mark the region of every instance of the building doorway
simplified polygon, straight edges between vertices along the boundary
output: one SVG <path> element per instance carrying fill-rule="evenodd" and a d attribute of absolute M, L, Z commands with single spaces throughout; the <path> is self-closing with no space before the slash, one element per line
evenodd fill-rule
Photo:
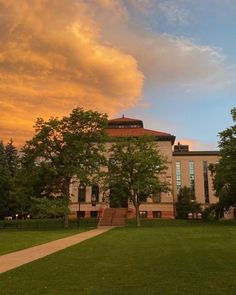
<path fill-rule="evenodd" d="M 110 207 L 113 208 L 128 208 L 128 199 L 127 195 L 122 195 L 122 196 L 115 192 L 116 191 L 110 190 L 109 199 L 110 203 Z"/>

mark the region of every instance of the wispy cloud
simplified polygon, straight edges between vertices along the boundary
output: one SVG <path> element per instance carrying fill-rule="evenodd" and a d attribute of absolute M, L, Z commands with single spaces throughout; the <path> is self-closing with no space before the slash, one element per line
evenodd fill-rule
<path fill-rule="evenodd" d="M 166 1 L 161 1 L 157 3 L 156 4 L 156 8 L 159 14 L 162 14 L 168 23 L 174 25 L 184 25 L 188 24 L 190 20 L 190 16 L 189 12 L 184 6 L 182 1 L 164 0 Z"/>

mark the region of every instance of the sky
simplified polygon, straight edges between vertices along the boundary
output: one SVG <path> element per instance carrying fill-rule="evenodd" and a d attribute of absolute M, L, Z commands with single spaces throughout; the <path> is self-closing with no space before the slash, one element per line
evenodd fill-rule
<path fill-rule="evenodd" d="M 123 116 L 143 119 L 145 128 L 170 133 L 176 136 L 176 140 L 189 145 L 192 150 L 217 150 L 218 133 L 232 124 L 230 109 L 236 105 L 236 0 L 69 0 L 0 0 L 0 138 L 6 143 L 11 137 L 17 146 L 22 146 L 34 133 L 33 125 L 37 117 L 47 118 L 68 115 L 72 109 L 78 106 L 108 114 L 110 118 Z"/>

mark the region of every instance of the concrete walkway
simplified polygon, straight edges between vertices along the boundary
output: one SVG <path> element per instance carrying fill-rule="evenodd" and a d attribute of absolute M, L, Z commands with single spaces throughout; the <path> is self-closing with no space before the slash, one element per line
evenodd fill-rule
<path fill-rule="evenodd" d="M 102 234 L 115 227 L 110 227 L 106 226 L 108 227 L 103 227 L 84 232 L 64 238 L 60 239 L 40 245 L 29 248 L 11 253 L 0 256 L 0 273 L 2 273 L 15 268 L 33 261 L 44 257 L 56 252 L 64 249 L 96 236 Z"/>

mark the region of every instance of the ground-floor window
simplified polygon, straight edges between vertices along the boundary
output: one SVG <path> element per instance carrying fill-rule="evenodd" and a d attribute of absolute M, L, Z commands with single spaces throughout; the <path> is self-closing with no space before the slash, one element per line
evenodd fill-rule
<path fill-rule="evenodd" d="M 161 218 L 161 211 L 153 211 L 153 218 Z"/>
<path fill-rule="evenodd" d="M 139 211 L 140 217 L 143 218 L 147 218 L 147 211 Z"/>
<path fill-rule="evenodd" d="M 85 216 L 85 211 L 77 211 L 77 217 L 84 218 Z"/>
<path fill-rule="evenodd" d="M 98 214 L 98 211 L 91 211 L 91 217 L 93 218 L 97 218 Z"/>

